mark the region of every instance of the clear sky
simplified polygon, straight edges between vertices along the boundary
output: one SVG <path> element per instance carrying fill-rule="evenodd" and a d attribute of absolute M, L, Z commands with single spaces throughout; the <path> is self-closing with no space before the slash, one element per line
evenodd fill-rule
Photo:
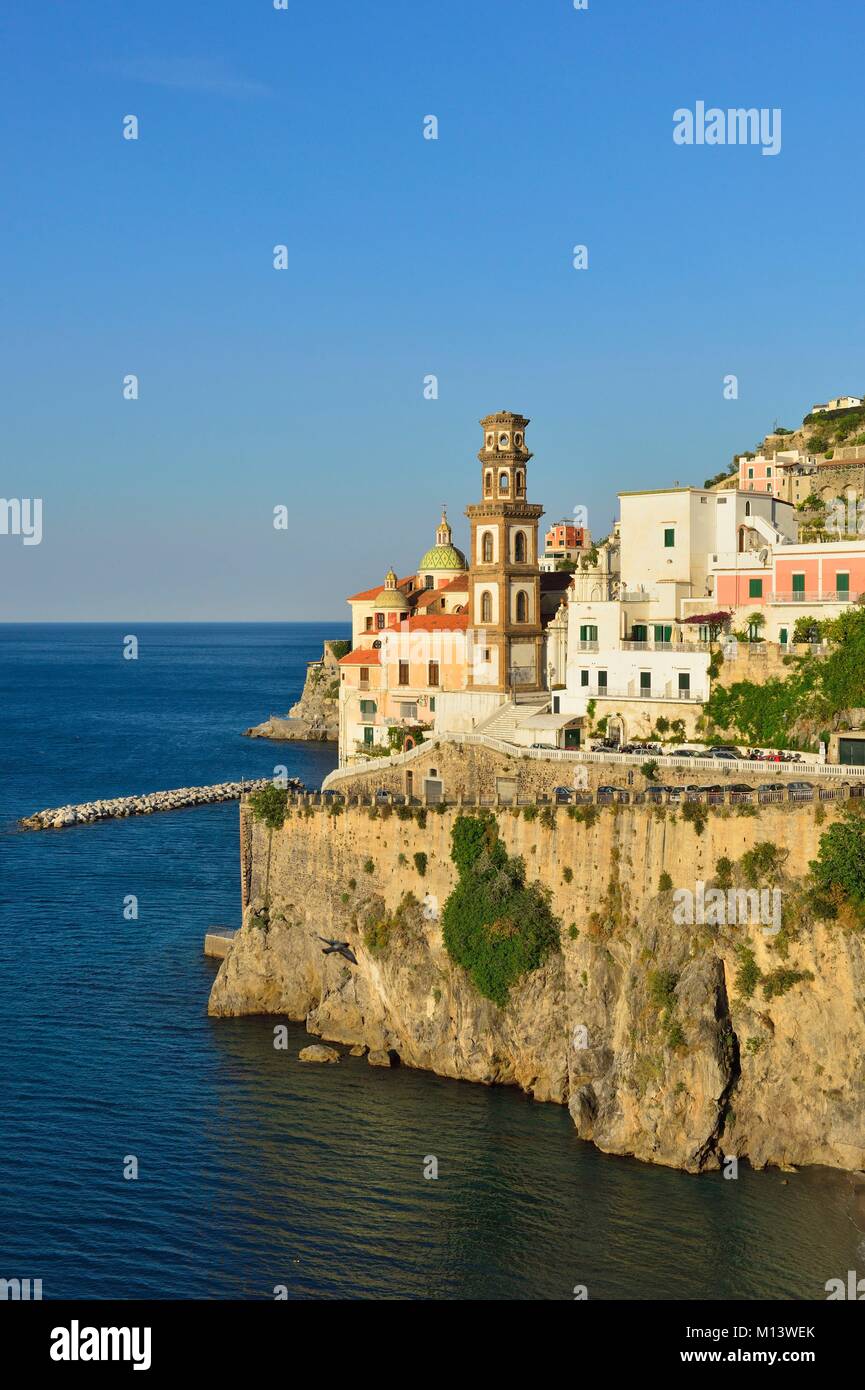
<path fill-rule="evenodd" d="M 0 22 L 3 175 L 0 495 L 43 500 L 42 544 L 0 534 L 0 619 L 320 619 L 345 617 L 344 595 L 416 566 L 447 500 L 459 544 L 466 541 L 465 505 L 479 496 L 479 416 L 504 407 L 530 415 L 530 494 L 554 520 L 585 504 L 595 536 L 607 533 L 619 489 L 703 481 L 777 422 L 792 428 L 814 401 L 865 388 L 862 155 L 865 12 L 860 0 L 791 5 L 788 0 L 594 0 L 581 12 L 568 0 L 291 0 L 279 11 L 270 0 L 6 1 Z M 676 146 L 672 113 L 696 105 L 782 109 L 782 150 L 773 157 L 752 146 Z M 139 376 L 139 400 L 123 400 L 123 377 Z M 273 507 L 290 507 L 288 530 L 273 529 Z M 588 246 L 588 270 L 572 268 L 574 245 Z M 123 139 L 124 116 L 138 116 L 139 140 Z M 724 375 L 738 376 L 739 399 L 723 399 Z M 424 116 L 438 117 L 439 140 L 423 139 Z M 288 246 L 288 269 L 273 269 L 273 246 Z M 438 400 L 423 399 L 425 375 L 439 378 Z"/>

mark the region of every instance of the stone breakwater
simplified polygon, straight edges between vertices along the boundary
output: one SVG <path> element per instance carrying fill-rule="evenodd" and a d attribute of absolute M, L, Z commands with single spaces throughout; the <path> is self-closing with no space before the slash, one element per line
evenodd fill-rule
<path fill-rule="evenodd" d="M 261 789 L 272 783 L 272 779 L 263 778 L 239 782 L 228 782 L 202 787 L 187 787 L 138 795 L 98 800 L 80 804 L 43 809 L 21 820 L 18 824 L 27 829 L 64 828 L 71 825 L 92 823 L 96 821 L 148 814 L 239 799 L 243 793 Z M 297 779 L 289 779 L 287 785 L 290 790 L 297 791 L 305 790 Z"/>

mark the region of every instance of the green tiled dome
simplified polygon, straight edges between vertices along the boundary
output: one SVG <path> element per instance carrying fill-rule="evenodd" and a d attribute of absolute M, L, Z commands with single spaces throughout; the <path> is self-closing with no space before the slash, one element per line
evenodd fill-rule
<path fill-rule="evenodd" d="M 462 552 L 452 545 L 436 545 L 427 551 L 420 562 L 419 572 L 441 570 L 454 570 L 461 571 L 467 568 L 465 557 Z"/>

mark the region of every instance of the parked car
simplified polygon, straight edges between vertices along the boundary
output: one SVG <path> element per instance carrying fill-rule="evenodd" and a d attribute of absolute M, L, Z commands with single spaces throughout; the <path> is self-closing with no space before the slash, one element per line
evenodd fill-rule
<path fill-rule="evenodd" d="M 681 748 L 676 750 L 670 755 L 676 757 L 692 757 L 696 756 L 694 750 L 685 748 Z"/>
<path fill-rule="evenodd" d="M 752 793 L 755 789 L 748 784 L 740 783 L 729 784 L 728 790 L 732 792 L 741 793 Z"/>
<path fill-rule="evenodd" d="M 722 756 L 733 757 L 740 760 L 743 756 L 741 751 L 738 747 L 731 745 L 717 745 L 711 747 L 710 752 L 715 756 Z"/>
<path fill-rule="evenodd" d="M 326 800 L 343 800 L 344 798 L 342 793 L 335 789 L 325 789 L 322 793 L 322 798 Z"/>
<path fill-rule="evenodd" d="M 569 803 L 573 798 L 573 790 L 566 786 L 559 786 L 554 789 L 553 795 L 557 803 Z"/>
<path fill-rule="evenodd" d="M 790 784 L 782 782 L 772 782 L 774 783 L 764 784 L 759 790 L 774 791 L 785 791 Z"/>
<path fill-rule="evenodd" d="M 793 780 L 785 784 L 790 791 L 813 791 L 813 784 L 807 781 Z"/>
<path fill-rule="evenodd" d="M 543 749 L 549 751 L 554 751 L 554 746 L 544 743 L 533 743 L 530 748 L 537 749 Z"/>

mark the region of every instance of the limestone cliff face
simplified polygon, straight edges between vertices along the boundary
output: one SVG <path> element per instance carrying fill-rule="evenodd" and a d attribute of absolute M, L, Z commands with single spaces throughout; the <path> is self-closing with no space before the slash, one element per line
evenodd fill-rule
<path fill-rule="evenodd" d="M 287 717 L 270 716 L 267 720 L 244 731 L 246 737 L 273 739 L 279 741 L 337 741 L 339 718 L 338 701 L 339 673 L 338 656 L 331 641 L 325 641 L 321 660 L 309 664 L 301 697 L 291 708 Z M 337 643 L 337 650 L 344 644 Z"/>
<path fill-rule="evenodd" d="M 551 825 L 499 812 L 500 833 L 510 853 L 523 855 L 529 876 L 545 882 L 562 925 L 562 951 L 517 986 L 503 1010 L 482 997 L 445 951 L 437 915 L 457 879 L 449 848 L 455 811 L 428 815 L 426 826 L 352 806 L 340 816 L 294 810 L 282 829 L 272 834 L 242 811 L 248 894 L 243 926 L 215 980 L 208 1009 L 215 1015 L 271 1013 L 306 1021 L 309 1031 L 333 1042 L 397 1050 L 403 1063 L 465 1080 L 519 1085 L 537 1099 L 567 1104 L 578 1132 L 603 1150 L 695 1171 L 717 1166 L 723 1154 L 746 1157 L 754 1164 L 825 1164 L 846 1168 L 865 1167 L 865 953 L 862 935 L 831 923 L 784 929 L 784 944 L 756 926 L 676 925 L 670 892 L 658 892 L 662 871 L 681 888 L 712 878 L 719 857 L 737 858 L 759 841 L 795 842 L 802 865 L 816 853 L 820 832 L 811 807 L 771 806 L 758 817 L 711 816 L 701 835 L 679 816 L 635 808 L 605 809 L 592 827 L 556 811 Z M 797 977 L 773 998 L 758 986 L 748 998 L 735 982 L 745 944 L 763 978 L 782 968 Z M 318 933 L 349 940 L 359 965 L 322 953 Z M 391 925 L 383 939 L 372 940 L 364 925 L 386 916 Z M 419 850 L 428 856 L 423 877 L 412 859 Z"/>

